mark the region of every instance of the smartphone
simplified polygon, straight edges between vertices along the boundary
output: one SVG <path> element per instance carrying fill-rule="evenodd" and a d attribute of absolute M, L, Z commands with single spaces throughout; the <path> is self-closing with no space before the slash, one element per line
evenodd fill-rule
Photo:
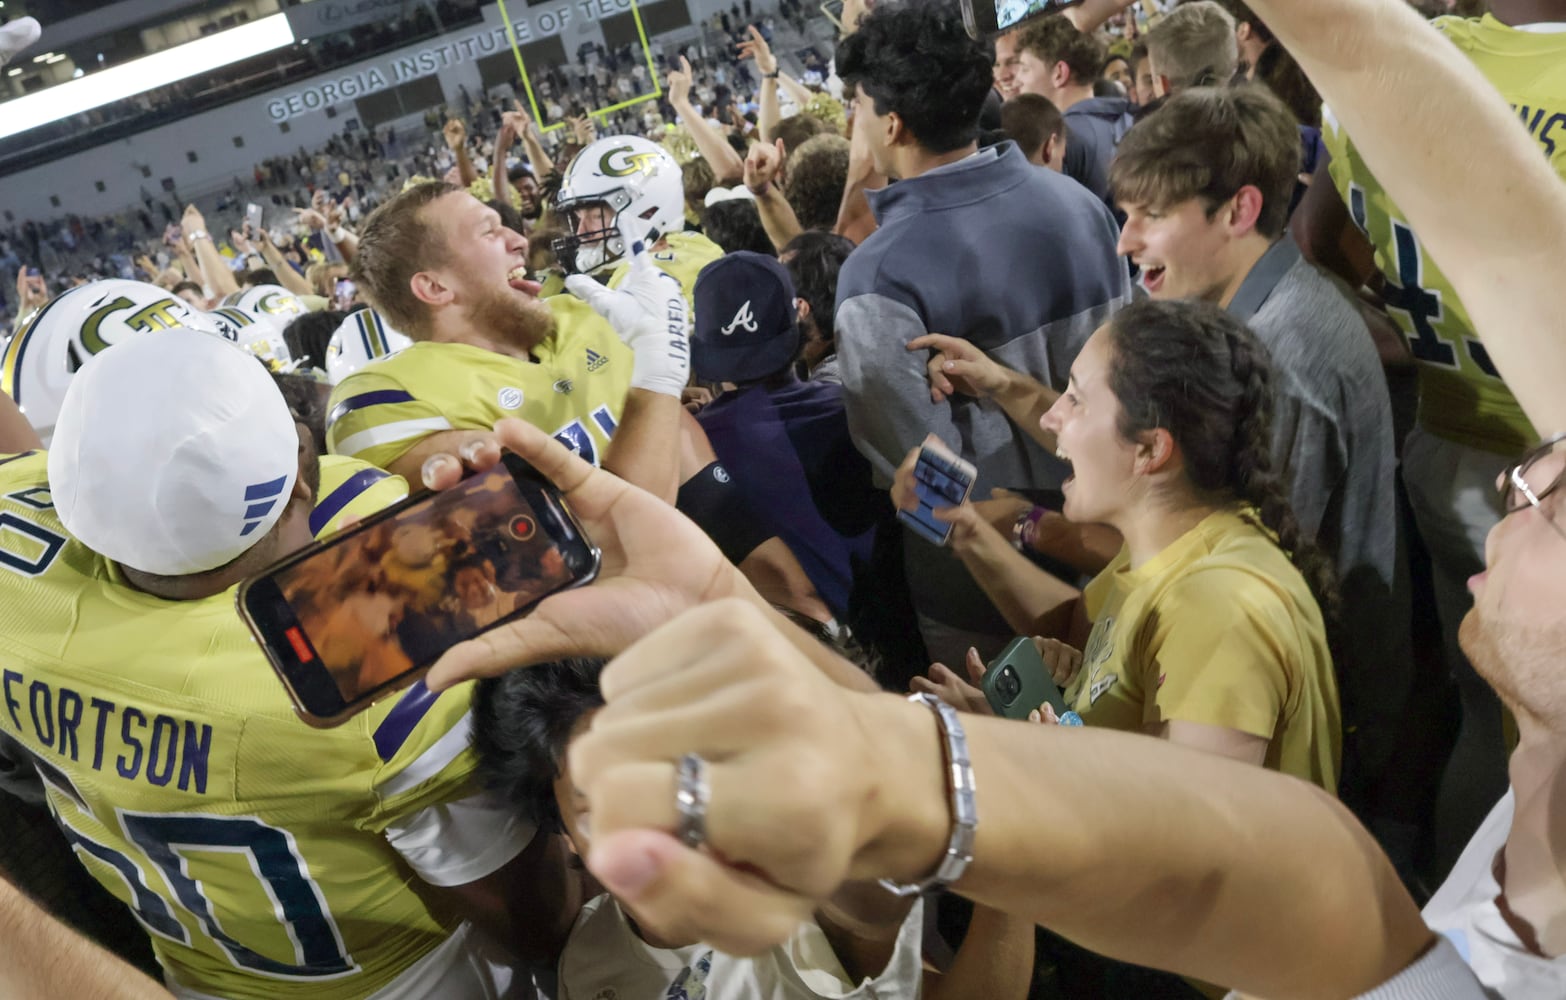
<path fill-rule="evenodd" d="M 945 546 L 953 526 L 936 519 L 932 514 L 935 509 L 959 505 L 967 499 L 973 488 L 977 474 L 975 466 L 959 457 L 938 439 L 931 435 L 922 445 L 915 467 L 915 490 L 919 504 L 916 511 L 898 510 L 898 518 L 916 534 L 935 545 Z"/>
<path fill-rule="evenodd" d="M 249 227 L 249 231 L 244 234 L 247 236 L 254 236 L 261 232 L 261 206 L 252 202 L 245 206 L 245 225 Z"/>
<path fill-rule="evenodd" d="M 1032 20 L 1081 4 L 1085 0 L 961 0 L 961 8 L 966 29 L 972 38 L 983 40 L 1020 26 Z"/>
<path fill-rule="evenodd" d="M 339 311 L 349 311 L 353 305 L 356 294 L 356 284 L 348 278 L 339 278 L 336 283 L 334 308 Z"/>
<path fill-rule="evenodd" d="M 1052 706 L 1058 718 L 1064 716 L 1067 710 L 1063 697 L 1031 637 L 1019 637 L 1011 642 L 987 668 L 982 684 L 983 693 L 996 714 L 1011 719 L 1026 719 L 1030 713 L 1046 702 Z"/>
<path fill-rule="evenodd" d="M 550 594 L 589 583 L 597 574 L 600 555 L 556 488 L 517 456 L 505 453 L 500 464 L 446 492 L 418 494 L 321 543 L 310 546 L 241 584 L 237 606 L 305 722 L 320 727 L 335 726 L 389 693 L 417 681 L 448 647 L 521 617 Z"/>

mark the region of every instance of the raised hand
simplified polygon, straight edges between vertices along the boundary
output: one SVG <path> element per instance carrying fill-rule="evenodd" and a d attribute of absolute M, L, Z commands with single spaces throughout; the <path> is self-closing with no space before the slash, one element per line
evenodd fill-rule
<path fill-rule="evenodd" d="M 753 194 L 760 196 L 769 190 L 781 169 L 784 160 L 785 148 L 782 138 L 770 145 L 762 143 L 754 144 L 747 154 L 744 171 L 744 184 Z"/>
<path fill-rule="evenodd" d="M 743 59 L 750 58 L 755 59 L 758 71 L 765 76 L 778 73 L 778 62 L 768 43 L 754 24 L 747 27 L 748 38 L 739 43 L 739 57 Z"/>

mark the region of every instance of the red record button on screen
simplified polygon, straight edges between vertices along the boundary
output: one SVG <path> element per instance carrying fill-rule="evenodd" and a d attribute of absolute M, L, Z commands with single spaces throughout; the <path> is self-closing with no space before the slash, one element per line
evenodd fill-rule
<path fill-rule="evenodd" d="M 526 515 L 518 514 L 511 519 L 509 526 L 509 532 L 517 541 L 528 541 L 533 535 L 537 527 L 532 518 Z"/>

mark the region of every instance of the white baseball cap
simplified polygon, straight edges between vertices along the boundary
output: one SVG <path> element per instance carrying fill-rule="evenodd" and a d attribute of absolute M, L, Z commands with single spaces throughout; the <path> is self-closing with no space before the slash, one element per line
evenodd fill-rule
<path fill-rule="evenodd" d="M 255 356 L 216 336 L 182 327 L 132 337 L 97 354 L 76 373 L 65 395 L 47 459 L 52 499 L 63 526 L 89 549 L 128 567 L 156 575 L 179 576 L 210 571 L 239 557 L 274 527 L 287 505 L 298 473 L 300 440 L 292 414 L 275 382 Z"/>

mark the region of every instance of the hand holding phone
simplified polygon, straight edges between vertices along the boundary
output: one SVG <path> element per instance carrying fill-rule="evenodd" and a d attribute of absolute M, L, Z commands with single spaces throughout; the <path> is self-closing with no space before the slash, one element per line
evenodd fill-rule
<path fill-rule="evenodd" d="M 418 495 L 288 558 L 240 586 L 238 605 L 302 717 L 315 726 L 336 725 L 390 692 L 416 681 L 449 647 L 515 620 L 552 594 L 592 581 L 601 557 L 556 488 L 516 455 L 503 455 L 499 464 L 443 493 Z"/>
<path fill-rule="evenodd" d="M 259 204 L 249 203 L 246 207 L 245 220 L 246 236 L 251 237 L 260 232 L 262 227 L 263 210 Z"/>
<path fill-rule="evenodd" d="M 1019 637 L 1011 642 L 987 668 L 983 678 L 982 689 L 987 700 L 997 715 L 1018 720 L 1027 719 L 1030 713 L 1047 703 L 1059 718 L 1065 716 L 1067 709 L 1062 693 L 1039 651 L 1037 644 L 1031 637 Z"/>
<path fill-rule="evenodd" d="M 961 0 L 961 7 L 966 28 L 971 37 L 982 40 L 1021 26 L 1034 19 L 1056 13 L 1080 4 L 1085 0 Z"/>
<path fill-rule="evenodd" d="M 977 471 L 974 465 L 962 459 L 932 434 L 921 445 L 912 472 L 912 499 L 917 505 L 910 508 L 899 502 L 898 518 L 918 536 L 938 546 L 946 546 L 952 531 L 952 525 L 936 518 L 934 512 L 940 509 L 959 506 L 966 502 L 976 482 Z M 900 481 L 899 487 L 906 485 Z"/>

